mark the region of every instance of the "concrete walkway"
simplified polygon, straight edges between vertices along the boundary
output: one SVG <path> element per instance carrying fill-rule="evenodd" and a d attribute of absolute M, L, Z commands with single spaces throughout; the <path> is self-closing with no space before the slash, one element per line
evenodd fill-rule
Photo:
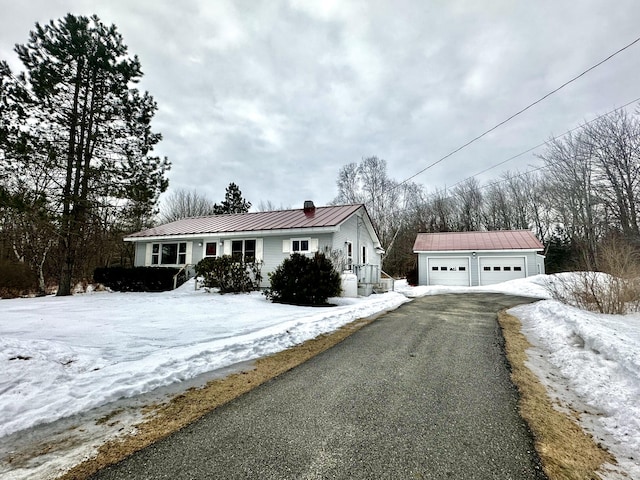
<path fill-rule="evenodd" d="M 97 479 L 512 479 L 544 479 L 529 431 L 517 412 L 517 392 L 511 383 L 496 314 L 497 310 L 532 300 L 497 294 L 462 294 L 422 297 L 382 317 L 323 354 L 218 409 L 192 425 L 93 477 Z"/>

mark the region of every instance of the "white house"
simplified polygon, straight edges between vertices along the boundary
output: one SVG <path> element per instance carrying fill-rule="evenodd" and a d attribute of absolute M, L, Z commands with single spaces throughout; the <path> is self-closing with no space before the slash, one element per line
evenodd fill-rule
<path fill-rule="evenodd" d="M 263 286 L 268 286 L 268 273 L 273 271 L 288 256 L 294 252 L 305 254 L 329 250 L 341 255 L 346 270 L 350 270 L 358 276 L 359 287 L 368 294 L 380 280 L 382 247 L 379 239 L 364 205 L 360 204 L 322 207 L 315 207 L 312 201 L 306 201 L 302 209 L 217 215 L 182 219 L 132 234 L 123 239 L 135 244 L 135 266 L 169 266 L 189 269 L 203 258 L 229 255 L 262 261 Z"/>
<path fill-rule="evenodd" d="M 420 285 L 472 286 L 494 284 L 509 280 L 545 273 L 544 256 L 537 252 L 545 250 L 542 244 L 529 230 L 511 230 L 511 231 L 424 233 L 418 234 L 412 251 L 418 255 L 418 281 Z"/>

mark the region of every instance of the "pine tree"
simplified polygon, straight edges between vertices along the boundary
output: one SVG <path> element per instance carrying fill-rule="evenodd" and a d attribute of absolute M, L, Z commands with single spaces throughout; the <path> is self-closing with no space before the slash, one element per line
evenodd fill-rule
<path fill-rule="evenodd" d="M 248 212 L 251 206 L 251 202 L 249 202 L 242 197 L 242 194 L 238 186 L 232 182 L 226 189 L 225 199 L 219 206 L 216 202 L 214 206 L 214 213 L 217 214 L 240 213 L 244 213 Z"/>
<path fill-rule="evenodd" d="M 89 247 L 85 242 L 89 224 L 97 218 L 113 218 L 115 213 L 121 218 L 139 219 L 151 216 L 160 195 L 168 186 L 165 174 L 170 166 L 168 160 L 149 155 L 161 138 L 160 134 L 152 132 L 150 124 L 157 107 L 152 97 L 146 92 L 142 93 L 133 86 L 143 75 L 138 57 L 130 57 L 122 38 L 114 25 L 106 26 L 95 16 L 90 17 L 68 15 L 62 19 L 43 25 L 37 24 L 26 45 L 16 45 L 16 51 L 27 72 L 15 77 L 4 63 L 0 71 L 0 125 L 19 125 L 20 128 L 3 128 L 0 137 L 0 171 L 5 171 L 15 184 L 35 188 L 34 179 L 46 178 L 50 181 L 45 187 L 49 210 L 57 219 L 61 270 L 59 280 L 58 295 L 70 295 L 76 263 Z"/>

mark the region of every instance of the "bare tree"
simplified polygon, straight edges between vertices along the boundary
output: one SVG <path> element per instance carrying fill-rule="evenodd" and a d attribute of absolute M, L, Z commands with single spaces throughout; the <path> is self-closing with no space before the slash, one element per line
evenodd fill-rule
<path fill-rule="evenodd" d="M 160 219 L 162 223 L 166 223 L 189 217 L 193 217 L 211 215 L 215 214 L 214 206 L 214 202 L 210 200 L 195 190 L 178 189 L 172 192 L 165 201 L 161 211 Z"/>
<path fill-rule="evenodd" d="M 640 199 L 640 124 L 636 118 L 629 116 L 625 111 L 621 110 L 586 126 L 583 141 L 588 144 L 593 155 L 595 187 L 599 196 L 627 239 L 636 243 L 640 243 L 640 235 L 638 213 L 638 203 Z"/>
<path fill-rule="evenodd" d="M 502 183 L 497 182 L 488 186 L 485 195 L 484 193 L 483 218 L 484 228 L 487 230 L 504 230 L 511 229 L 511 210 L 508 195 Z"/>
<path fill-rule="evenodd" d="M 457 226 L 456 230 L 465 231 L 472 231 L 479 230 L 481 225 L 481 209 L 483 200 L 478 181 L 472 177 L 457 185 L 453 190 L 453 192 L 457 215 Z"/>
<path fill-rule="evenodd" d="M 564 226 L 570 237 L 573 244 L 581 250 L 584 263 L 590 269 L 596 268 L 596 262 L 597 244 L 603 230 L 604 218 L 602 203 L 595 191 L 593 146 L 585 140 L 583 132 L 573 135 L 569 135 L 563 140 L 558 139 L 552 140 L 544 153 L 538 156 L 545 162 L 547 173 L 545 179 L 549 190 L 555 199 L 556 221 Z"/>
<path fill-rule="evenodd" d="M 258 205 L 257 207 L 257 211 L 261 212 L 276 211 L 286 210 L 291 209 L 291 206 L 287 206 L 285 207 L 281 202 L 280 206 L 276 206 L 275 203 L 270 200 L 265 201 L 261 200 Z"/>

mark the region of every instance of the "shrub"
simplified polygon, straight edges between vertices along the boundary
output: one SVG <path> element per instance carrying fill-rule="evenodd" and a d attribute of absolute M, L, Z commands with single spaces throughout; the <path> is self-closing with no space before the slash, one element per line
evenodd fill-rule
<path fill-rule="evenodd" d="M 408 285 L 413 286 L 418 286 L 419 281 L 418 272 L 418 268 L 414 268 L 406 272 L 406 277 Z"/>
<path fill-rule="evenodd" d="M 295 253 L 288 258 L 269 275 L 271 286 L 265 292 L 266 297 L 274 302 L 298 305 L 325 305 L 328 298 L 339 295 L 341 291 L 341 276 L 335 269 L 331 261 L 320 252 L 311 257 Z"/>
<path fill-rule="evenodd" d="M 94 281 L 100 283 L 113 290 L 125 292 L 156 292 L 172 290 L 174 285 L 174 276 L 181 270 L 177 268 L 167 267 L 135 267 L 131 268 L 119 267 L 101 267 L 94 270 Z M 177 280 L 177 286 L 181 285 L 186 279 L 186 272 L 183 270 Z"/>
<path fill-rule="evenodd" d="M 37 282 L 35 276 L 26 264 L 21 262 L 12 262 L 4 260 L 0 260 L 0 298 L 7 298 L 16 297 L 36 290 Z"/>
<path fill-rule="evenodd" d="M 640 311 L 640 259 L 636 247 L 619 238 L 613 237 L 601 245 L 597 260 L 601 272 L 586 271 L 578 272 L 569 275 L 561 274 L 551 277 L 547 287 L 554 299 L 587 310 L 608 314 L 622 314 L 632 311 Z"/>
<path fill-rule="evenodd" d="M 253 291 L 259 289 L 262 278 L 261 271 L 262 262 L 247 262 L 226 255 L 219 257 L 207 257 L 200 261 L 195 267 L 196 275 L 202 277 L 205 288 L 219 288 L 221 293 L 236 293 Z"/>

